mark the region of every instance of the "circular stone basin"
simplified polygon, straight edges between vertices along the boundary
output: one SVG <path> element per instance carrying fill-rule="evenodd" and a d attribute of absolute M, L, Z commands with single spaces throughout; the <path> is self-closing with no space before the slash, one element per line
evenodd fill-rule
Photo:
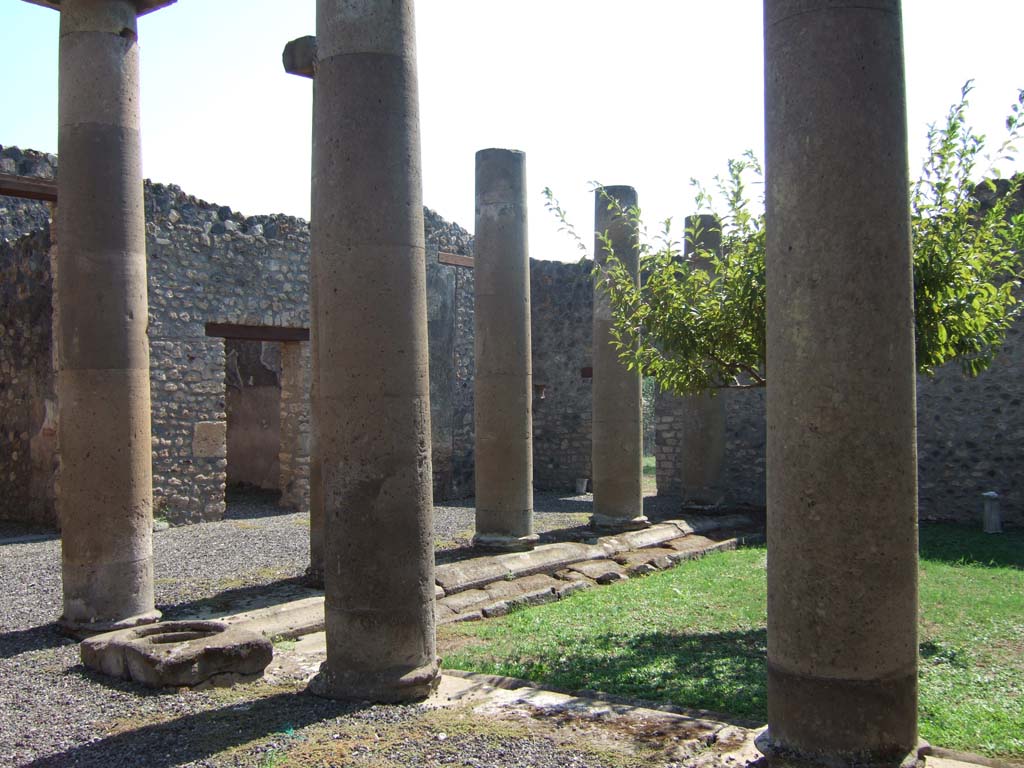
<path fill-rule="evenodd" d="M 114 677 L 135 681 L 150 687 L 191 687 L 210 681 L 221 683 L 259 676 L 272 659 L 272 643 L 261 635 L 217 621 L 179 621 L 140 626 L 95 636 L 81 643 L 81 660 L 86 667 Z"/>

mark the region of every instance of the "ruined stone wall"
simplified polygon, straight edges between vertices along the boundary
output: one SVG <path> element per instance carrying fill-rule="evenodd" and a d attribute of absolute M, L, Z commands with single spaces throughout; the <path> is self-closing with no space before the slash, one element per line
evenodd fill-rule
<path fill-rule="evenodd" d="M 50 220 L 50 209 L 46 203 L 25 199 L 0 196 L 0 241 L 18 239 L 22 236 L 48 228 Z M 0 173 L 49 180 L 55 179 L 56 167 L 56 159 L 54 155 L 28 150 L 22 150 L 15 146 L 0 147 Z"/>
<path fill-rule="evenodd" d="M 0 518 L 51 527 L 56 525 L 55 486 L 57 465 L 57 414 L 52 352 L 52 281 L 49 232 L 45 230 L 10 241 L 0 239 Z"/>
<path fill-rule="evenodd" d="M 534 485 L 539 489 L 565 491 L 573 488 L 576 478 L 591 478 L 592 378 L 592 322 L 593 288 L 589 264 L 537 261 L 531 259 L 531 306 L 534 396 L 533 405 L 534 456 Z"/>

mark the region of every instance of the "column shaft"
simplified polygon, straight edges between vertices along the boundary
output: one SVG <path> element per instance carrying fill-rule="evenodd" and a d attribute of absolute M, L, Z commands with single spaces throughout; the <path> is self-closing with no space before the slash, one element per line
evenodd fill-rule
<path fill-rule="evenodd" d="M 604 528 L 621 529 L 646 527 L 649 523 L 643 512 L 642 461 L 641 374 L 636 370 L 630 371 L 618 360 L 618 352 L 611 344 L 612 311 L 608 296 L 600 286 L 595 286 L 593 309 L 593 432 L 592 437 L 593 505 L 592 526 Z M 636 225 L 630 218 L 629 211 L 637 205 L 636 191 L 631 187 L 615 186 L 598 189 L 595 194 L 595 232 L 608 234 L 615 255 L 638 280 L 639 239 Z M 599 268 L 606 263 L 607 251 L 599 236 L 595 241 L 595 260 Z"/>
<path fill-rule="evenodd" d="M 489 148 L 476 154 L 476 219 L 474 257 L 475 301 L 475 449 L 476 531 L 475 544 L 498 549 L 522 549 L 532 547 L 538 537 L 533 533 L 532 442 L 532 379 L 530 305 L 530 284 L 525 187 L 525 155 L 520 152 Z"/>
<path fill-rule="evenodd" d="M 311 687 L 329 697 L 387 702 L 423 698 L 439 679 L 434 630 L 434 575 L 424 242 L 413 1 L 409 0 L 317 0 L 317 59 L 314 116 L 314 202 L 312 230 L 317 312 L 315 336 L 319 372 L 317 441 L 321 456 L 324 514 L 327 659 Z"/>
<path fill-rule="evenodd" d="M 717 505 L 723 501 L 725 494 L 721 479 L 725 456 L 725 398 L 723 392 L 704 392 L 682 398 L 679 409 L 681 438 L 680 455 L 681 486 L 684 502 L 699 505 Z M 687 236 L 684 242 L 684 251 L 688 254 L 703 251 L 721 254 L 721 240 L 720 221 L 713 215 L 689 216 L 686 221 Z M 707 271 L 713 266 L 707 258 L 695 258 L 693 267 Z"/>
<path fill-rule="evenodd" d="M 63 0 L 60 23 L 58 264 L 56 289 L 60 320 L 57 332 L 62 468 L 59 497 L 62 543 L 64 607 L 62 623 L 72 633 L 86 633 L 155 621 L 152 566 L 152 469 L 146 260 L 139 116 L 139 66 L 135 4 L 126 0 Z"/>
<path fill-rule="evenodd" d="M 318 300 L 319 288 L 316 269 L 316 258 L 310 257 L 310 332 L 311 354 L 310 404 L 311 412 L 310 449 L 310 562 L 306 574 L 307 581 L 313 586 L 324 587 L 325 518 L 320 429 L 319 346 L 317 341 L 319 318 Z M 317 185 L 314 180 L 311 191 L 311 209 L 318 210 Z M 312 145 L 316 148 L 315 118 L 312 130 Z M 316 83 L 314 77 L 313 84 L 314 105 L 316 102 Z M 315 176 L 316 168 L 314 159 L 313 172 Z"/>
<path fill-rule="evenodd" d="M 767 414 L 769 736 L 762 741 L 770 756 L 821 763 L 897 765 L 916 747 L 917 621 L 917 518 L 915 422 L 915 379 L 904 74 L 900 0 L 766 0 L 767 296 Z"/>

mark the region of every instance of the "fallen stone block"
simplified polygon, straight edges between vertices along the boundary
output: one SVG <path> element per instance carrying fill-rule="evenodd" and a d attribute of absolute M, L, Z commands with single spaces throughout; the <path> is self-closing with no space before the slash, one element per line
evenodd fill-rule
<path fill-rule="evenodd" d="M 602 585 L 628 579 L 626 571 L 622 566 L 612 560 L 598 560 L 571 564 L 568 569 L 579 573 Z"/>
<path fill-rule="evenodd" d="M 571 594 L 585 590 L 597 586 L 594 581 L 580 574 L 574 574 L 579 578 L 572 580 L 559 581 L 559 586 L 555 588 L 555 594 L 557 598 L 561 599 Z"/>
<path fill-rule="evenodd" d="M 80 647 L 81 659 L 86 667 L 116 678 L 134 681 L 152 688 L 175 687 L 193 687 L 207 683 L 218 684 L 256 678 L 261 675 L 273 657 L 273 647 L 270 641 L 259 634 L 224 622 L 208 621 L 184 621 L 141 626 L 95 636 L 83 641 Z"/>
<path fill-rule="evenodd" d="M 626 568 L 627 572 L 633 575 L 643 574 L 665 569 L 671 567 L 676 561 L 673 557 L 678 554 L 674 549 L 659 547 L 621 553 L 613 559 Z"/>

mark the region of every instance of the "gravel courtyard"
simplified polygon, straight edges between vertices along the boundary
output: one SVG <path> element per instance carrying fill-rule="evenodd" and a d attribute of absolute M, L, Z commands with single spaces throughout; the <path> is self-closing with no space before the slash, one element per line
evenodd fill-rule
<path fill-rule="evenodd" d="M 54 622 L 61 609 L 59 538 L 0 524 L 0 583 L 4 592 L 0 607 L 0 766 L 275 766 L 274 747 L 283 739 L 308 738 L 312 745 L 320 739 L 369 739 L 381 748 L 362 756 L 357 745 L 349 753 L 344 765 L 577 766 L 621 765 L 533 730 L 465 728 L 449 722 L 450 735 L 443 733 L 439 715 L 418 707 L 354 707 L 255 684 L 234 689 L 174 693 L 150 692 L 94 675 L 79 665 L 77 645 L 58 634 Z M 154 535 L 156 602 L 166 618 L 181 618 L 230 598 L 284 594 L 298 587 L 308 561 L 308 514 L 280 514 L 268 498 L 248 493 L 231 499 L 226 521 L 156 531 Z M 583 527 L 589 515 L 592 498 L 537 494 L 535 524 L 545 538 L 564 535 L 550 532 Z M 435 539 L 439 562 L 459 557 L 473 532 L 473 507 L 455 504 L 435 506 Z M 659 516 L 659 500 L 648 497 L 649 515 Z"/>

